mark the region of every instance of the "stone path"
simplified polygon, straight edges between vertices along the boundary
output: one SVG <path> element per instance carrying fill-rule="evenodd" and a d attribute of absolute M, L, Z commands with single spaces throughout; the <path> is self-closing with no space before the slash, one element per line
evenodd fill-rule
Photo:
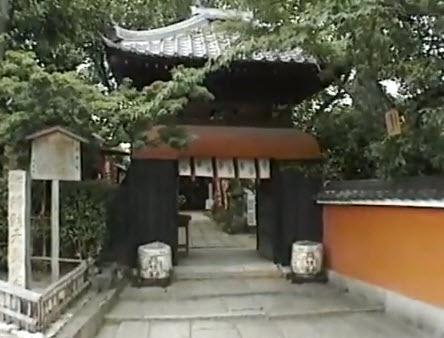
<path fill-rule="evenodd" d="M 159 288 L 137 288 L 127 287 L 121 294 L 118 302 L 105 318 L 105 325 L 97 337 L 102 338 L 138 337 L 151 338 L 286 338 L 300 337 L 339 338 L 354 337 L 419 338 L 427 336 L 410 326 L 385 316 L 380 306 L 352 298 L 346 293 L 327 285 L 313 284 L 295 285 L 284 279 L 281 273 L 273 263 L 259 257 L 255 249 L 255 236 L 247 235 L 229 235 L 224 233 L 203 214 L 193 213 L 190 227 L 191 247 L 190 256 L 180 259 L 174 273 L 176 279 L 171 286 L 165 289 Z"/>
<path fill-rule="evenodd" d="M 203 338 L 257 338 L 324 337 L 338 338 L 351 337 L 394 337 L 419 338 L 427 336 L 402 322 L 386 317 L 379 306 L 370 304 L 350 297 L 346 294 L 327 285 L 294 285 L 283 279 L 269 278 L 257 278 L 253 279 L 224 279 L 177 281 L 168 289 L 152 288 L 125 288 L 118 303 L 105 318 L 105 325 L 97 338 L 137 337 L 152 338 L 162 337 Z"/>
<path fill-rule="evenodd" d="M 184 212 L 192 217 L 189 227 L 190 237 L 190 245 L 191 249 L 196 248 L 240 248 L 254 250 L 256 249 L 256 238 L 255 234 L 240 234 L 232 235 L 224 233 L 211 219 L 201 212 Z M 181 237 L 179 241 L 183 242 Z M 180 238 L 183 234 L 179 234 Z"/>
<path fill-rule="evenodd" d="M 256 277 L 281 277 L 282 273 L 275 264 L 259 256 L 256 251 L 245 249 L 235 249 L 220 248 L 216 249 L 192 249 L 188 257 L 180 258 L 179 265 L 175 267 L 174 273 L 177 279 L 183 280 L 186 279 L 229 278 Z"/>

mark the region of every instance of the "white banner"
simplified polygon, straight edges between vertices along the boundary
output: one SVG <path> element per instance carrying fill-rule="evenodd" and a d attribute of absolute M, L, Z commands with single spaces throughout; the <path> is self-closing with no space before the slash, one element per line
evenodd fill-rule
<path fill-rule="evenodd" d="M 235 178 L 235 171 L 233 159 L 216 159 L 216 164 L 217 176 L 220 178 Z"/>
<path fill-rule="evenodd" d="M 178 168 L 179 166 L 179 175 L 182 176 L 190 176 L 192 175 L 191 164 L 190 158 L 181 158 L 183 159 L 179 159 Z"/>
<path fill-rule="evenodd" d="M 195 176 L 198 177 L 212 177 L 214 176 L 213 165 L 211 158 L 195 158 L 194 160 Z"/>
<path fill-rule="evenodd" d="M 256 196 L 254 192 L 249 189 L 245 189 L 247 194 L 247 225 L 250 226 L 255 226 L 257 225 L 256 216 Z"/>
<path fill-rule="evenodd" d="M 268 159 L 258 159 L 259 178 L 262 179 L 269 179 L 271 176 L 270 164 L 270 160 Z"/>
<path fill-rule="evenodd" d="M 256 168 L 254 159 L 239 159 L 237 160 L 238 168 L 238 174 L 239 178 L 248 179 L 256 179 L 257 177 L 256 172 Z"/>

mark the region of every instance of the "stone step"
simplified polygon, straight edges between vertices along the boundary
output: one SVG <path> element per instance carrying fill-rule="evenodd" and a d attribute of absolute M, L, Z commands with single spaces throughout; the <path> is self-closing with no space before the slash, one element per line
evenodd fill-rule
<path fill-rule="evenodd" d="M 128 322 L 135 323 L 164 322 L 177 322 L 200 321 L 230 321 L 242 319 L 272 320 L 295 319 L 301 318 L 320 317 L 344 315 L 359 313 L 383 313 L 383 307 L 368 307 L 359 309 L 317 310 L 301 312 L 296 311 L 276 312 L 267 314 L 265 311 L 258 309 L 248 309 L 224 313 L 194 314 L 182 314 L 166 315 L 128 316 L 120 317 L 122 316 L 107 315 L 105 318 L 107 324 L 112 324 L 117 325 Z"/>
<path fill-rule="evenodd" d="M 145 300 L 149 301 L 171 299 L 192 299 L 207 298 L 225 296 L 272 295 L 291 294 L 295 295 L 300 294 L 316 296 L 324 296 L 332 294 L 338 294 L 339 290 L 322 284 L 291 284 L 289 281 L 282 278 L 278 279 L 268 278 L 250 278 L 238 279 L 223 278 L 219 279 L 189 280 L 182 280 L 176 281 L 166 288 L 154 287 L 143 287 L 139 288 L 133 287 L 126 287 L 121 294 L 120 299 L 128 301 L 134 300 L 139 301 Z"/>
<path fill-rule="evenodd" d="M 382 311 L 381 307 L 358 301 L 338 291 L 331 291 L 322 293 L 306 293 L 246 294 L 238 295 L 209 295 L 208 297 L 192 299 L 175 298 L 167 296 L 162 299 L 142 300 L 128 300 L 123 297 L 119 302 L 105 317 L 107 322 L 118 323 L 126 321 L 176 321 L 199 320 L 228 320 L 240 318 L 289 318 L 305 316 L 322 315 L 341 313 Z"/>
<path fill-rule="evenodd" d="M 173 277 L 174 280 L 194 280 L 217 279 L 234 279 L 257 278 L 282 278 L 286 276 L 278 267 L 272 264 L 251 264 L 249 265 L 236 265 L 218 266 L 210 265 L 204 266 L 179 266 L 175 267 Z"/>

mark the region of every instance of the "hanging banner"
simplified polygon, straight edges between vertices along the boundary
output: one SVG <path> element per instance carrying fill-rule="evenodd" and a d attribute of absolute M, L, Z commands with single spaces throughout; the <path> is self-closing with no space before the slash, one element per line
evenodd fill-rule
<path fill-rule="evenodd" d="M 214 176 L 213 165 L 211 158 L 195 158 L 194 161 L 194 167 L 195 171 L 194 172 L 196 177 L 212 177 Z"/>
<path fill-rule="evenodd" d="M 245 189 L 247 196 L 247 206 L 246 204 L 247 210 L 247 225 L 250 226 L 255 226 L 257 225 L 256 216 L 256 196 L 254 192 L 249 189 Z"/>
<path fill-rule="evenodd" d="M 178 168 L 179 166 L 179 176 L 190 176 L 192 175 L 191 164 L 190 158 L 181 158 L 183 159 L 179 159 Z"/>
<path fill-rule="evenodd" d="M 257 179 L 255 161 L 252 159 L 239 159 L 237 160 L 238 168 L 238 174 L 239 178 L 248 179 Z"/>
<path fill-rule="evenodd" d="M 258 163 L 259 177 L 261 179 L 269 179 L 271 176 L 270 164 L 270 160 L 268 159 L 258 159 Z"/>
<path fill-rule="evenodd" d="M 216 159 L 216 163 L 217 177 L 222 178 L 235 178 L 235 171 L 233 159 Z"/>

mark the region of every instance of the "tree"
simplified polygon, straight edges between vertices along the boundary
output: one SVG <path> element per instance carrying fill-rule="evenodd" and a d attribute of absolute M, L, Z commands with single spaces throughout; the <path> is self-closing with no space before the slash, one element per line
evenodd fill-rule
<path fill-rule="evenodd" d="M 114 1 L 108 0 L 88 0 L 62 1 L 58 0 L 38 1 L 19 0 L 13 2 L 9 17 L 6 60 L 0 64 L 0 150 L 3 155 L 3 164 L 9 159 L 9 169 L 24 162 L 20 151 L 25 136 L 31 132 L 46 125 L 62 124 L 86 135 L 98 134 L 111 144 L 129 142 L 134 147 L 145 144 L 145 131 L 162 116 L 173 115 L 183 108 L 189 98 L 211 99 L 212 95 L 203 87 L 199 85 L 213 65 L 209 64 L 200 70 L 180 68 L 174 70 L 173 80 L 166 82 L 158 81 L 140 91 L 135 90 L 128 81 L 118 88 L 110 82 L 110 74 L 106 66 L 106 58 L 101 37 L 113 19 L 127 26 L 149 28 L 175 21 L 190 10 L 187 1 L 174 1 L 167 3 L 157 0 Z M 186 135 L 178 129 L 171 128 L 160 135 L 163 141 L 182 147 L 187 141 Z"/>
<path fill-rule="evenodd" d="M 140 91 L 133 88 L 125 83 L 117 90 L 108 93 L 82 79 L 76 72 L 49 72 L 36 61 L 32 54 L 15 51 L 8 51 L 4 60 L 0 65 L 0 149 L 4 149 L 4 156 L 10 160 L 9 167 L 24 166 L 27 160 L 25 138 L 29 134 L 48 125 L 64 125 L 88 137 L 96 133 L 111 144 L 129 142 L 134 148 L 146 144 L 146 132 L 150 125 L 155 124 L 161 117 L 175 114 L 184 108 L 190 98 L 201 99 L 211 99 L 212 95 L 203 87 L 199 85 L 209 68 L 205 67 L 199 70 L 179 68 L 173 73 L 173 80 L 168 82 L 158 81 Z M 160 134 L 160 141 L 165 142 L 177 147 L 185 146 L 186 138 L 181 132 L 173 128 Z"/>
<path fill-rule="evenodd" d="M 252 11 L 255 17 L 251 25 L 236 24 L 235 29 L 242 32 L 252 48 L 289 48 L 302 47 L 304 51 L 317 59 L 322 70 L 321 77 L 331 82 L 331 87 L 295 108 L 294 120 L 297 126 L 313 133 L 320 139 L 328 158 L 326 168 L 326 175 L 344 178 L 442 173 L 444 159 L 439 150 L 442 144 L 443 116 L 442 112 L 444 87 L 443 80 L 444 26 L 442 1 L 434 0 L 411 1 L 404 0 L 214 0 L 204 3 Z M 110 81 L 100 37 L 112 19 L 131 28 L 148 28 L 162 26 L 188 16 L 190 1 L 135 0 L 131 1 L 95 0 L 56 0 L 40 1 L 18 0 L 12 4 L 9 26 L 9 46 L 34 52 L 36 64 L 53 79 L 53 73 L 64 78 L 64 72 L 76 70 L 81 64 L 87 68 L 87 77 L 82 80 L 84 84 L 103 84 L 107 87 L 105 103 L 118 106 L 112 115 L 105 115 L 93 124 L 115 141 L 128 140 L 135 143 L 148 123 L 156 120 L 160 115 L 173 114 L 185 105 L 191 91 L 211 98 L 209 93 L 199 86 L 206 72 L 229 63 L 235 52 L 214 64 L 209 63 L 201 70 L 178 69 L 172 82 L 157 82 L 139 93 L 126 85 L 115 93 L 111 92 L 115 88 Z M 399 109 L 403 120 L 403 135 L 390 138 L 385 134 L 384 115 L 389 108 Z M 183 135 L 177 132 L 167 134 L 179 145 L 183 145 Z M 12 98 L 4 93 L 2 109 L 11 115 L 12 109 L 4 105 Z M 387 81 L 395 85 L 397 92 L 390 91 L 386 85 Z M 88 113 L 81 117 L 91 119 Z"/>
<path fill-rule="evenodd" d="M 16 0 L 11 3 L 10 19 L 8 27 L 10 47 L 23 49 L 33 52 L 41 64 L 46 66 L 48 70 L 67 71 L 75 70 L 79 65 L 83 64 L 89 67 L 93 82 L 99 82 L 110 87 L 105 55 L 101 36 L 106 33 L 113 21 L 128 27 L 148 29 L 162 26 L 180 19 L 188 15 L 191 1 L 187 0 L 175 0 L 166 2 L 161 0 L 128 0 L 124 1 L 112 0 L 48 0 L 42 1 Z"/>
<path fill-rule="evenodd" d="M 321 76 L 333 83 L 328 89 L 295 109 L 295 125 L 318 135 L 327 157 L 326 175 L 349 178 L 428 174 L 442 173 L 444 164 L 440 149 L 443 145 L 444 49 L 444 5 L 442 1 L 432 0 L 413 1 L 377 0 L 274 0 L 237 0 L 225 1 L 226 5 L 251 10 L 258 21 L 267 24 L 245 30 L 245 34 L 268 36 L 268 46 L 282 48 L 302 47 L 305 52 L 315 56 L 323 70 Z M 385 134 L 384 115 L 390 107 L 398 109 L 404 122 L 402 135 L 390 138 Z M 396 88 L 395 94 L 387 85 L 387 80 Z"/>
<path fill-rule="evenodd" d="M 7 24 L 9 17 L 9 0 L 0 0 L 0 62 L 3 58 L 5 48 L 4 43 L 4 36 L 7 30 Z"/>

